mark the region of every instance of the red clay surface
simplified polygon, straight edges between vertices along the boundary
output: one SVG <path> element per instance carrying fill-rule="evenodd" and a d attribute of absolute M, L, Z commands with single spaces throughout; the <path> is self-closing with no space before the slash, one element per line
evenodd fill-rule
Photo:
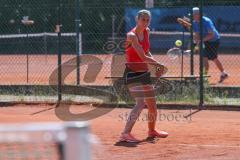
<path fill-rule="evenodd" d="M 49 84 L 49 77 L 53 71 L 57 68 L 57 55 L 29 55 L 29 79 L 27 83 L 27 60 L 26 55 L 0 55 L 0 74 L 1 72 L 0 81 L 0 85 L 14 84 Z M 81 83 L 91 85 L 109 85 L 111 80 L 104 78 L 110 76 L 122 76 L 124 68 L 124 55 L 116 55 L 114 59 L 112 55 L 84 55 L 82 59 L 82 63 L 88 63 L 92 64 L 91 68 L 93 73 L 97 68 L 101 68 L 96 79 L 90 78 L 94 81 L 88 81 L 88 79 L 84 78 L 87 69 L 88 69 L 87 65 L 80 66 L 81 74 Z M 230 54 L 226 55 L 220 54 L 219 57 L 226 71 L 231 76 L 220 85 L 229 86 L 240 86 L 240 76 L 239 72 L 240 64 L 240 56 L 235 54 L 234 56 Z M 172 60 L 166 55 L 155 55 L 156 59 L 166 65 L 170 69 L 166 76 L 181 76 L 181 59 L 179 58 Z M 209 79 L 210 84 L 214 85 L 218 85 L 217 83 L 219 79 L 220 73 L 212 62 L 210 62 L 210 68 L 209 75 L 211 76 Z M 184 57 L 184 62 L 183 64 L 184 72 L 183 72 L 185 76 L 190 75 L 190 57 Z M 76 84 L 76 69 L 69 74 L 65 80 L 65 84 Z M 194 61 L 194 74 L 198 76 L 199 66 L 199 56 L 195 54 Z M 91 60 L 91 56 L 95 56 L 103 61 L 103 65 L 95 61 Z M 72 55 L 68 56 L 64 55 L 63 58 L 63 63 L 75 57 Z M 75 62 L 67 66 L 71 67 L 76 68 Z M 113 67 L 113 72 L 111 72 L 111 64 Z M 65 69 L 69 69 L 66 66 Z"/>
<path fill-rule="evenodd" d="M 118 108 L 96 119 L 90 121 L 92 133 L 99 139 L 99 144 L 93 144 L 93 159 L 106 160 L 104 159 L 125 160 L 144 160 L 148 159 L 157 160 L 235 160 L 239 159 L 240 151 L 240 125 L 239 112 L 221 111 L 201 111 L 186 119 L 182 117 L 191 112 L 188 110 L 158 110 L 159 116 L 160 117 L 157 122 L 157 128 L 169 132 L 169 136 L 168 138 L 156 140 L 155 143 L 148 141 L 137 144 L 116 143 L 126 121 L 126 116 L 130 111 L 130 109 Z M 49 105 L 14 105 L 16 106 L 2 107 L 0 109 L 0 119 L 1 123 L 30 122 L 46 122 L 55 121 L 62 122 L 55 114 L 54 109 L 46 110 L 47 109 L 53 107 Z M 147 135 L 147 131 L 146 110 L 144 110 L 136 124 L 133 130 L 133 134 L 140 139 L 145 139 Z M 81 113 L 92 109 L 92 107 L 85 105 L 75 105 L 71 107 L 71 113 Z M 34 113 L 45 110 L 47 111 L 36 114 Z"/>

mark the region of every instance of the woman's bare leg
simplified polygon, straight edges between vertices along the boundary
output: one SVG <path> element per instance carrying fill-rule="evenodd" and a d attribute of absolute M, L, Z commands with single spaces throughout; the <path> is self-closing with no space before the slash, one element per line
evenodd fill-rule
<path fill-rule="evenodd" d="M 144 98 L 140 97 L 135 97 L 136 104 L 130 113 L 130 115 L 128 117 L 126 125 L 124 130 L 123 133 L 129 133 L 131 132 L 133 127 L 135 123 L 142 111 L 145 106 Z"/>
<path fill-rule="evenodd" d="M 146 86 L 143 88 L 152 94 L 149 94 L 153 96 L 145 97 L 145 99 L 144 100 L 148 108 L 148 125 L 149 131 L 154 131 L 155 129 L 157 117 L 157 110 L 156 99 L 153 86 Z"/>

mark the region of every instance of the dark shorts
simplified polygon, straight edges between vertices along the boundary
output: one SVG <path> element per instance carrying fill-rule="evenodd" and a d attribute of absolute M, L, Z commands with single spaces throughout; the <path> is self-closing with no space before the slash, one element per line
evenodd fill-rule
<path fill-rule="evenodd" d="M 218 56 L 218 50 L 220 42 L 218 39 L 217 41 L 213 42 L 204 42 L 205 48 L 203 53 L 203 57 L 205 57 L 209 59 L 209 60 L 213 60 L 217 58 Z"/>
<path fill-rule="evenodd" d="M 126 66 L 124 73 L 124 80 L 126 85 L 132 84 L 131 85 L 137 84 L 136 85 L 142 84 L 141 85 L 151 84 L 150 72 L 134 72 L 127 67 Z"/>

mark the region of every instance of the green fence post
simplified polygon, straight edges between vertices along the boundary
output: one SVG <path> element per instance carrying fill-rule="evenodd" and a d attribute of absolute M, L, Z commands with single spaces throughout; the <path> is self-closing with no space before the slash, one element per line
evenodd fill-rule
<path fill-rule="evenodd" d="M 190 75 L 194 75 L 194 49 L 193 34 L 193 27 L 191 27 L 190 30 L 190 38 L 191 50 L 190 65 Z M 190 16 L 190 21 L 192 25 L 193 23 L 193 14 L 192 7 L 193 9 L 192 1 L 190 7 L 191 7 Z"/>
<path fill-rule="evenodd" d="M 202 57 L 203 49 L 203 26 L 202 22 L 203 10 L 203 0 L 200 0 L 200 83 L 199 81 L 200 85 L 200 96 L 199 107 L 202 108 L 204 103 L 204 91 L 203 76 L 203 55 Z"/>
<path fill-rule="evenodd" d="M 56 27 L 56 31 L 58 34 L 58 46 L 57 44 L 58 50 L 58 91 L 57 89 L 58 95 L 58 101 L 61 101 L 62 99 L 62 69 L 61 65 L 62 61 L 62 57 L 61 42 L 61 22 L 62 24 L 61 17 L 62 19 L 61 15 L 62 17 L 61 12 L 61 0 L 58 0 L 58 18 L 57 22 L 58 20 L 57 24 L 58 23 Z"/>
<path fill-rule="evenodd" d="M 81 53 L 80 50 L 81 52 L 80 47 L 80 24 L 81 26 L 80 21 L 80 0 L 76 0 L 76 10 L 75 12 L 76 16 L 75 14 L 76 18 L 75 22 L 76 38 L 76 46 L 77 66 L 76 70 L 77 74 L 76 77 L 77 75 L 77 85 L 80 85 L 80 57 Z"/>

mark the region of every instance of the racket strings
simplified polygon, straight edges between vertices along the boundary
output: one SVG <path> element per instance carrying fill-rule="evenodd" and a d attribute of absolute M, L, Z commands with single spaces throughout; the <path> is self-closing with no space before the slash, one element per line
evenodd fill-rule
<path fill-rule="evenodd" d="M 157 94 L 165 94 L 170 92 L 174 90 L 174 86 L 172 82 L 169 80 L 161 78 L 157 79 L 154 85 L 155 91 Z"/>
<path fill-rule="evenodd" d="M 179 56 L 180 56 L 182 51 L 180 50 L 182 49 L 178 48 L 175 47 L 170 49 L 167 51 L 167 55 L 171 58 L 169 59 L 175 59 Z"/>

